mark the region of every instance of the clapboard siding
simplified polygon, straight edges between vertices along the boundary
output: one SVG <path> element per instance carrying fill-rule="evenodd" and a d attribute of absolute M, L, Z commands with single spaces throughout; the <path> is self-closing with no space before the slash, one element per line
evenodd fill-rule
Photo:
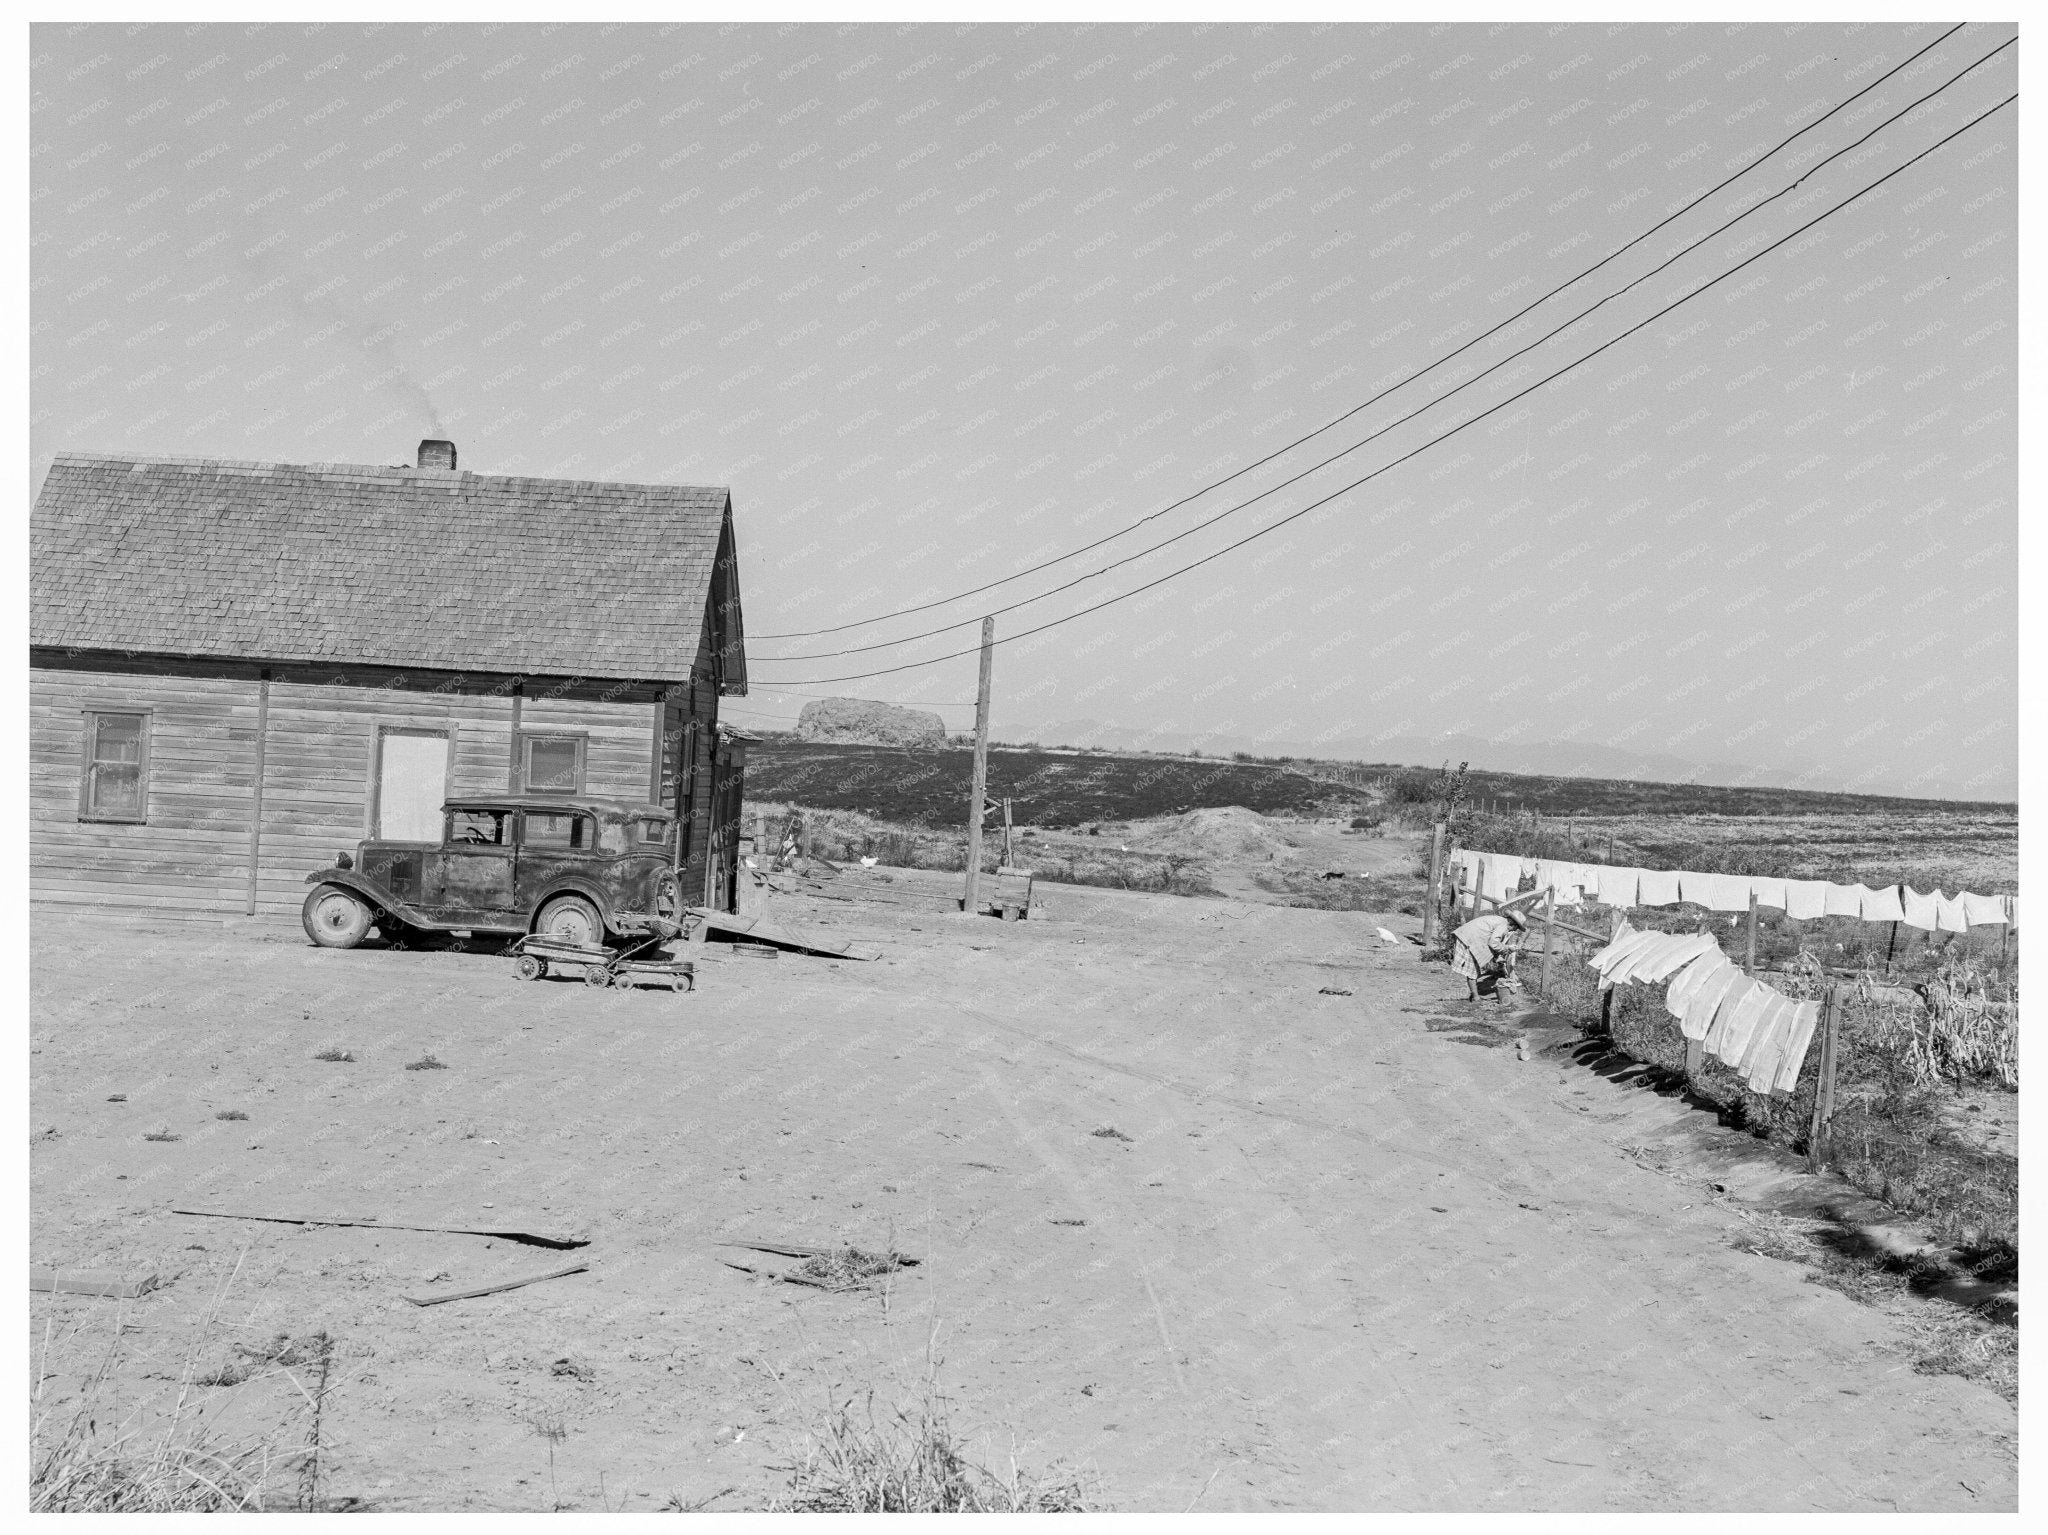
<path fill-rule="evenodd" d="M 246 879 L 248 828 L 253 797 L 255 694 L 251 685 L 233 679 L 108 677 L 91 673 L 32 669 L 30 692 L 31 890 L 36 896 L 97 904 L 123 895 L 149 902 L 189 903 L 209 911 L 236 910 L 237 878 Z M 86 710 L 148 710 L 150 717 L 147 822 L 134 825 L 82 821 L 78 811 Z"/>
<path fill-rule="evenodd" d="M 258 718 L 264 683 L 254 675 L 214 677 L 31 667 L 31 891 L 37 899 L 78 904 L 168 906 L 191 912 L 233 913 L 247 910 Z M 511 782 L 514 707 L 509 680 L 478 679 L 470 689 L 422 691 L 285 678 L 271 681 L 264 728 L 262 824 L 255 896 L 259 912 L 293 913 L 306 895 L 305 877 L 368 835 L 379 731 L 390 728 L 443 730 L 454 738 L 450 792 L 504 792 Z M 616 700 L 554 696 L 521 699 L 520 729 L 567 729 L 586 735 L 585 792 L 645 799 L 656 742 L 654 707 L 642 697 Z M 82 822 L 77 815 L 85 709 L 149 710 L 150 728 L 147 822 L 133 826 Z M 716 707 L 710 688 L 698 688 L 698 705 Z"/>

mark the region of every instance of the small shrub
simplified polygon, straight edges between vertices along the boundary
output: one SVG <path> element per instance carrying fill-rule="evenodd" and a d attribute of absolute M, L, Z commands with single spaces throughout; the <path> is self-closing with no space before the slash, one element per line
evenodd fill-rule
<path fill-rule="evenodd" d="M 1029 1513 L 1084 1512 L 1099 1507 L 1081 1475 L 1059 1470 L 1043 1478 L 1025 1474 L 1012 1461 L 1006 1477 L 969 1461 L 954 1438 L 943 1398 L 928 1384 L 924 1399 L 913 1412 L 899 1407 L 878 1418 L 872 1392 L 858 1415 L 853 1400 L 831 1405 L 825 1429 L 799 1461 L 782 1468 L 789 1478 L 786 1490 L 767 1505 L 770 1512 L 913 1513 Z"/>
<path fill-rule="evenodd" d="M 247 1113 L 234 1109 L 227 1109 L 216 1112 L 215 1119 L 221 1121 L 246 1121 L 250 1118 Z"/>
<path fill-rule="evenodd" d="M 337 1047 L 330 1047 L 314 1055 L 315 1060 L 326 1062 L 354 1062 L 356 1058 L 350 1051 Z"/>
<path fill-rule="evenodd" d="M 836 1290 L 864 1289 L 873 1279 L 911 1265 L 913 1261 L 892 1250 L 886 1253 L 873 1253 L 849 1246 L 831 1252 L 813 1255 L 791 1271 L 793 1276 L 821 1287 Z"/>
<path fill-rule="evenodd" d="M 1130 1143 L 1134 1139 L 1113 1126 L 1106 1126 L 1095 1130 L 1091 1134 L 1097 1138 L 1113 1139 L 1121 1142 Z"/>
<path fill-rule="evenodd" d="M 173 1132 L 167 1126 L 144 1133 L 143 1140 L 153 1142 L 175 1142 L 181 1139 L 179 1135 Z"/>
<path fill-rule="evenodd" d="M 404 1069 L 408 1071 L 416 1071 L 448 1069 L 447 1064 L 438 1060 L 430 1051 L 420 1059 L 406 1064 Z"/>

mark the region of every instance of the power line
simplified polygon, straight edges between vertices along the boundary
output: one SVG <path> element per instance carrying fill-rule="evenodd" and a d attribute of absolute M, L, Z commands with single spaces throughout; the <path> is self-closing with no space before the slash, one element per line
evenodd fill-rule
<path fill-rule="evenodd" d="M 1187 538 L 1315 474 L 1413 420 L 1563 333 L 1602 307 L 1673 266 L 1684 257 L 1794 190 L 1829 164 L 1856 149 L 1943 92 L 2018 40 L 2014 37 L 1999 45 L 1853 142 L 1812 165 L 1789 184 L 1757 202 L 1555 328 L 1432 399 L 1361 438 L 1358 442 L 1261 492 L 1144 549 L 1112 561 L 1047 590 L 992 610 L 991 616 L 1011 612 L 1067 590 Z M 829 651 L 758 658 L 764 662 L 804 659 L 820 659 L 892 649 L 978 622 L 977 617 L 894 639 Z"/>
<path fill-rule="evenodd" d="M 1562 377 L 1823 222 L 2017 100 L 2016 91 L 1942 139 L 1826 211 L 1560 369 L 1345 486 L 1280 519 L 1179 569 L 1068 615 L 1000 639 L 996 643 L 1010 643 L 1041 633 L 1125 600 L 1211 562 L 1266 535 L 1374 479 Z M 916 662 L 856 674 L 800 680 L 808 684 L 828 684 L 896 673 L 980 653 L 977 646 Z"/>
<path fill-rule="evenodd" d="M 1867 85 L 1645 231 L 1502 321 L 1311 432 L 1109 535 L 1002 578 L 940 599 L 845 624 L 810 630 L 755 635 L 759 640 L 807 637 L 838 632 L 930 610 L 1027 576 L 1108 543 L 1280 457 L 1450 361 L 1519 320 L 1545 302 L 1595 272 L 1696 207 L 1941 44 L 1968 23 L 1959 23 Z"/>

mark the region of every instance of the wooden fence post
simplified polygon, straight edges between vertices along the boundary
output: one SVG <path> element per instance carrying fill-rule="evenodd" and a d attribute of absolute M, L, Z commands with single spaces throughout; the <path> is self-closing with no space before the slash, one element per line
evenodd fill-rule
<path fill-rule="evenodd" d="M 1441 884 L 1443 849 L 1445 830 L 1444 823 L 1440 821 L 1433 827 L 1430 859 L 1428 887 L 1423 912 L 1422 942 L 1425 949 L 1430 946 L 1435 935 Z"/>
<path fill-rule="evenodd" d="M 1815 1087 L 1815 1099 L 1809 1134 L 1809 1170 L 1819 1173 L 1825 1162 L 1834 1105 L 1838 1043 L 1845 987 L 1838 983 L 1830 987 L 1823 1009 L 1821 1053 Z"/>

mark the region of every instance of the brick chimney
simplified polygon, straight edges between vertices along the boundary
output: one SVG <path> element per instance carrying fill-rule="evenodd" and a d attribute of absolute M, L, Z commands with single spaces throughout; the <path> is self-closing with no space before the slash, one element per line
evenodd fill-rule
<path fill-rule="evenodd" d="M 432 472 L 455 472 L 457 468 L 457 452 L 455 444 L 451 441 L 438 439 L 425 439 L 420 442 L 417 457 L 417 470 Z"/>

